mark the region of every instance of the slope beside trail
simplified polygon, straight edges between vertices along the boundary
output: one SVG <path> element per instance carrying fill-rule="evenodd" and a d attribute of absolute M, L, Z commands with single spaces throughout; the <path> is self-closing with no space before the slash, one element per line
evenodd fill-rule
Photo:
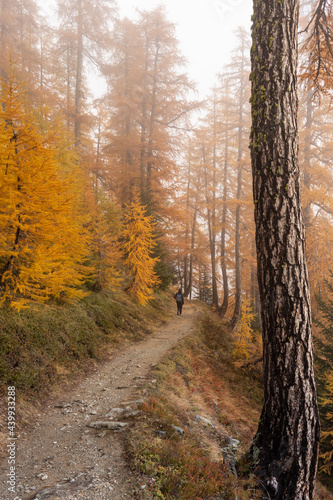
<path fill-rule="evenodd" d="M 194 304 L 187 303 L 182 316 L 173 318 L 153 335 L 141 342 L 122 348 L 112 355 L 111 359 L 98 367 L 96 371 L 71 388 L 64 394 L 50 400 L 34 425 L 33 429 L 26 434 L 21 432 L 16 443 L 16 494 L 9 492 L 6 485 L 8 470 L 7 458 L 0 466 L 0 498 L 8 500 L 29 500 L 47 498 L 118 500 L 135 498 L 132 485 L 138 480 L 128 467 L 125 456 L 122 432 L 89 428 L 87 424 L 98 421 L 108 421 L 110 410 L 130 406 L 129 412 L 137 410 L 135 403 L 125 404 L 136 399 L 143 384 L 154 383 L 149 371 L 174 345 L 191 331 L 198 313 Z"/>

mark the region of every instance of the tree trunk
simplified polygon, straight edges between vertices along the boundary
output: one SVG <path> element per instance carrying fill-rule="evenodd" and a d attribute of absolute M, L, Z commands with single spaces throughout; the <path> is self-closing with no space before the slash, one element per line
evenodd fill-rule
<path fill-rule="evenodd" d="M 312 137 L 313 115 L 313 100 L 314 90 L 310 87 L 307 93 L 306 106 L 306 114 L 305 135 L 304 154 L 304 158 L 303 179 L 304 185 L 309 191 L 311 188 L 311 145 Z M 304 208 L 304 223 L 306 231 L 310 228 L 311 224 L 311 204 L 309 200 L 307 204 Z M 311 84 L 309 80 L 309 88 Z"/>
<path fill-rule="evenodd" d="M 297 100 L 297 37 L 299 0 L 254 0 L 252 60 L 252 115 L 251 154 L 253 174 L 258 271 L 263 337 L 264 389 L 264 404 L 257 433 L 250 451 L 255 462 L 259 464 L 258 473 L 271 498 L 285 500 L 312 499 L 317 466 L 319 434 L 319 422 L 313 364 L 310 299 L 308 277 L 305 258 L 305 236 L 300 197 L 300 179 L 298 163 Z"/>
<path fill-rule="evenodd" d="M 188 268 L 189 255 L 188 249 L 188 245 L 190 233 L 190 196 L 191 174 L 191 161 L 189 160 L 188 168 L 187 173 L 187 182 L 186 205 L 186 210 L 185 245 L 184 268 L 184 296 L 186 297 L 190 294 L 191 286 Z"/>
<path fill-rule="evenodd" d="M 9 56 L 6 50 L 6 37 L 8 33 L 8 27 L 5 21 L 8 16 L 7 7 L 7 0 L 2 0 L 1 5 L 1 13 L 0 11 L 1 19 L 1 33 L 0 37 L 1 49 L 1 77 L 3 81 L 2 85 L 7 81 L 8 75 L 6 69 L 7 65 L 4 58 Z"/>
<path fill-rule="evenodd" d="M 191 237 L 190 256 L 189 261 L 188 282 L 187 287 L 185 292 L 185 296 L 192 295 L 193 275 L 193 267 L 194 253 L 196 240 L 195 235 L 196 237 L 196 231 L 197 219 L 198 207 L 200 188 L 200 175 L 197 181 L 197 188 L 194 203 L 193 215 L 191 227 Z"/>
<path fill-rule="evenodd" d="M 83 62 L 83 27 L 82 0 L 78 0 L 78 4 L 77 35 L 78 39 L 77 40 L 77 59 L 76 78 L 75 101 L 75 115 L 74 132 L 76 144 L 79 145 L 81 138 L 81 112 L 82 90 L 82 84 Z"/>
<path fill-rule="evenodd" d="M 239 322 L 241 316 L 242 296 L 241 257 L 240 229 L 241 221 L 241 206 L 242 184 L 243 154 L 243 113 L 245 86 L 245 46 L 243 38 L 243 42 L 241 48 L 242 51 L 240 65 L 241 63 L 240 78 L 240 93 L 239 98 L 240 102 L 239 113 L 238 140 L 237 167 L 237 202 L 235 228 L 235 279 L 236 283 L 235 300 L 235 305 L 232 319 L 230 323 L 231 330 L 234 330 Z"/>
<path fill-rule="evenodd" d="M 206 155 L 205 146 L 203 143 L 202 149 L 202 153 L 204 173 L 204 179 L 205 193 L 207 208 L 207 218 L 208 228 L 209 242 L 211 261 L 212 291 L 212 305 L 218 310 L 218 293 L 217 288 L 216 265 L 216 241 L 214 221 L 215 221 L 215 207 L 214 194 L 211 201 L 208 191 L 208 167 L 206 161 Z M 213 177 L 213 185 L 214 183 L 214 175 Z M 214 184 L 213 189 L 214 191 Z"/>
<path fill-rule="evenodd" d="M 145 58 L 145 64 L 143 80 L 142 102 L 141 119 L 141 128 L 140 151 L 140 191 L 141 203 L 146 204 L 146 197 L 147 199 L 146 190 L 146 147 L 147 125 L 147 103 L 148 81 L 147 77 L 148 73 L 149 61 L 149 43 L 148 36 L 146 33 Z"/>
<path fill-rule="evenodd" d="M 212 271 L 212 281 L 213 301 L 213 305 L 218 311 L 218 295 L 217 282 L 216 259 L 216 188 L 217 184 L 216 177 L 216 168 L 217 162 L 216 153 L 217 143 L 216 102 L 216 89 L 214 89 L 213 108 L 213 159 L 212 186 L 212 193 L 211 230 L 211 249 Z"/>
<path fill-rule="evenodd" d="M 16 207 L 17 213 L 17 222 L 13 224 L 14 228 L 16 224 L 14 243 L 13 243 L 12 254 L 0 270 L 0 290 L 5 284 L 3 278 L 6 273 L 10 270 L 12 266 L 17 253 L 18 253 L 19 245 L 22 235 L 22 228 L 23 224 L 22 222 L 21 207 L 21 203 L 18 203 Z M 13 121 L 8 124 L 12 128 L 13 132 L 13 137 L 11 138 L 11 142 L 15 142 L 15 155 L 18 159 L 18 144 L 17 135 L 15 131 Z M 20 163 L 17 159 L 18 174 L 17 179 L 17 190 L 20 194 L 22 188 L 21 183 L 21 179 L 19 174 L 20 170 Z"/>
<path fill-rule="evenodd" d="M 158 77 L 157 73 L 160 55 L 160 42 L 158 38 L 156 41 L 153 74 L 152 97 L 150 113 L 149 128 L 148 141 L 148 145 L 147 158 L 148 156 L 147 165 L 146 194 L 147 199 L 146 201 L 148 209 L 152 207 L 152 180 L 153 158 L 154 131 L 155 120 L 156 116 L 157 94 L 157 83 Z"/>
<path fill-rule="evenodd" d="M 227 269 L 226 262 L 226 230 L 227 208 L 228 182 L 228 173 L 229 151 L 229 130 L 228 111 L 228 107 L 229 103 L 226 101 L 226 111 L 225 113 L 226 119 L 225 151 L 224 156 L 223 183 L 223 198 L 222 219 L 221 242 L 221 264 L 223 284 L 223 301 L 221 305 L 219 313 L 222 318 L 224 317 L 227 311 L 228 307 L 229 294 L 228 279 Z M 228 90 L 228 81 L 227 83 L 226 96 L 229 97 Z"/>

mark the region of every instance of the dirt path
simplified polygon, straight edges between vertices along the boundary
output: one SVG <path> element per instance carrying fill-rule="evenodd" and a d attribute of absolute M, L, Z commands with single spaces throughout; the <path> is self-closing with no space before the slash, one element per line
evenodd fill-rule
<path fill-rule="evenodd" d="M 176 343 L 190 332 L 196 317 L 196 307 L 189 303 L 185 308 L 181 318 L 176 316 L 151 337 L 141 342 L 122 349 L 93 374 L 83 380 L 67 393 L 48 406 L 35 424 L 34 430 L 16 441 L 16 493 L 10 492 L 7 484 L 9 468 L 7 460 L 0 466 L 0 498 L 6 500 L 27 500 L 47 498 L 118 500 L 133 498 L 132 485 L 135 478 L 128 468 L 124 454 L 122 433 L 108 430 L 88 428 L 87 424 L 98 421 L 110 421 L 121 420 L 125 422 L 124 415 L 120 418 L 121 410 L 114 411 L 110 414 L 111 409 L 131 407 L 126 412 L 131 413 L 137 409 L 135 403 L 126 405 L 125 402 L 134 401 L 142 384 L 155 383 L 149 373 L 152 365 L 156 364 Z"/>

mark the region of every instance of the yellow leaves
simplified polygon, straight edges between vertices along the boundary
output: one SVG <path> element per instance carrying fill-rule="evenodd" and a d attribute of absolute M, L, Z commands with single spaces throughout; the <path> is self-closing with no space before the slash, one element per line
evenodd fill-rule
<path fill-rule="evenodd" d="M 324 463 L 320 470 L 329 474 L 331 473 L 333 466 L 333 414 L 328 411 L 325 415 L 325 420 L 329 421 L 332 425 L 328 430 L 322 431 L 321 436 L 322 442 L 326 449 L 328 448 L 330 450 L 321 453 L 320 458 L 323 459 Z M 325 408 L 325 406 L 332 407 L 333 403 L 333 371 L 331 371 L 327 374 L 326 381 L 326 389 L 325 394 L 321 401 L 322 408 Z"/>
<path fill-rule="evenodd" d="M 144 305 L 152 298 L 153 288 L 160 281 L 154 271 L 154 267 L 158 259 L 151 256 L 155 244 L 153 234 L 154 225 L 151 216 L 145 215 L 145 207 L 140 204 L 137 194 L 133 201 L 127 208 L 127 212 L 125 215 L 124 227 L 123 232 L 124 246 L 123 246 L 126 256 L 125 264 L 128 268 L 133 279 L 129 287 L 130 294 L 137 299 L 140 304 Z"/>
<path fill-rule="evenodd" d="M 242 304 L 241 313 L 241 318 L 236 331 L 236 341 L 234 342 L 234 346 L 233 355 L 235 359 L 240 360 L 246 360 L 248 359 L 260 351 L 261 353 L 261 345 L 262 343 L 260 335 L 252 330 L 251 325 L 255 319 L 255 315 L 252 311 L 252 308 L 249 299 L 244 299 Z"/>
<path fill-rule="evenodd" d="M 87 230 L 83 227 L 84 217 L 80 211 L 79 188 L 75 176 L 75 168 L 73 164 L 73 174 L 68 174 L 63 171 L 57 157 L 57 152 L 53 139 L 40 132 L 24 101 L 24 97 L 20 87 L 9 82 L 3 94 L 3 100 L 0 110 L 0 288 L 0 303 L 7 301 L 14 307 L 21 308 L 29 299 L 44 301 L 51 297 L 73 298 L 81 297 L 84 293 L 77 288 L 89 272 L 89 267 L 84 268 L 80 263 L 86 259 L 88 251 L 88 239 Z"/>
<path fill-rule="evenodd" d="M 120 217 L 120 212 L 114 203 L 101 193 L 99 193 L 94 205 L 94 210 L 91 219 L 91 226 L 90 230 L 92 235 L 90 249 L 91 247 L 91 264 L 93 268 L 91 279 L 92 281 L 91 288 L 97 291 L 108 287 L 115 288 L 119 286 L 122 278 L 120 268 L 121 261 L 123 257 L 123 253 L 118 240 L 121 228 Z"/>

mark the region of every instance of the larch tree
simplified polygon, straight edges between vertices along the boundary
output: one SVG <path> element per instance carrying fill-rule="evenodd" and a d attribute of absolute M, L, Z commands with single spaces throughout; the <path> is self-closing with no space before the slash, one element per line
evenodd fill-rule
<path fill-rule="evenodd" d="M 74 171 L 73 176 L 68 176 L 60 161 L 60 155 L 55 145 L 57 138 L 53 133 L 45 134 L 40 130 L 28 105 L 21 86 L 10 76 L 3 84 L 3 94 L 0 110 L 0 162 L 1 166 L 0 199 L 0 303 L 7 302 L 18 308 L 30 299 L 44 301 L 50 298 L 83 297 L 83 292 L 78 286 L 85 280 L 90 270 L 82 264 L 88 255 L 88 237 L 84 228 L 85 218 L 80 212 L 80 187 Z"/>
<path fill-rule="evenodd" d="M 175 32 L 175 25 L 168 20 L 164 9 L 160 7 L 148 12 L 140 12 L 138 24 L 142 33 L 144 61 L 143 71 L 141 107 L 141 114 L 139 118 L 141 138 L 140 164 L 141 172 L 141 197 L 148 210 L 156 209 L 161 210 L 162 200 L 166 203 L 167 195 L 165 187 L 172 185 L 177 171 L 177 153 L 179 153 L 184 130 L 187 131 L 190 127 L 189 119 L 192 111 L 198 107 L 198 103 L 192 99 L 195 87 L 184 71 L 185 65 L 185 60 L 179 49 L 179 44 Z"/>
<path fill-rule="evenodd" d="M 184 294 L 186 297 L 190 295 L 191 296 L 193 284 L 194 264 L 196 244 L 196 237 L 198 220 L 199 204 L 201 185 L 201 178 L 202 174 L 201 170 L 193 157 L 193 152 L 190 145 L 188 152 L 186 178 L 186 193 L 185 204 L 186 208 L 185 213 L 185 244 L 184 267 L 183 275 L 184 277 Z"/>
<path fill-rule="evenodd" d="M 313 96 L 314 90 L 301 87 L 300 101 L 303 106 L 299 113 L 300 133 L 300 166 L 302 177 L 302 201 L 304 209 L 304 220 L 306 231 L 307 253 L 307 260 L 312 292 L 312 297 L 321 290 L 323 282 L 329 268 L 333 266 L 331 247 L 332 249 L 333 235 L 332 219 L 333 209 L 332 197 L 333 191 L 333 180 L 332 176 L 333 158 L 332 138 L 333 130 L 333 116 L 331 108 L 331 99 L 327 96 L 321 96 L 319 105 L 319 97 Z M 317 302 L 311 301 L 314 306 Z"/>
<path fill-rule="evenodd" d="M 316 84 L 316 65 L 313 52 L 314 46 L 308 43 L 308 33 L 303 31 L 300 46 L 300 61 L 299 68 L 301 85 L 299 89 L 300 109 L 299 116 L 300 138 L 300 168 L 302 176 L 302 200 L 306 233 L 308 270 L 311 284 L 312 299 L 316 293 L 320 293 L 327 271 L 333 265 L 331 252 L 333 237 L 333 227 L 331 221 L 333 211 L 332 198 L 333 178 L 332 180 L 333 152 L 332 142 L 333 126 L 332 101 L 331 96 L 324 92 L 319 93 Z M 300 22 L 301 26 L 307 26 L 314 14 L 317 2 L 311 0 L 304 5 L 303 14 Z M 322 77 L 329 78 L 325 72 L 320 72 Z M 312 306 L 316 309 L 317 302 L 312 300 Z M 317 51 L 322 49 L 317 47 Z M 325 65 L 329 63 L 327 59 Z M 328 80 L 328 88 L 330 84 Z"/>
<path fill-rule="evenodd" d="M 313 354 L 309 284 L 305 256 L 305 239 L 303 218 L 300 197 L 300 178 L 298 162 L 297 91 L 297 39 L 299 8 L 299 0 L 254 0 L 251 59 L 252 63 L 252 113 L 251 150 L 255 212 L 256 240 L 263 340 L 264 386 L 264 403 L 257 432 L 250 451 L 254 461 L 260 466 L 257 470 L 265 487 L 271 498 L 285 500 L 312 499 L 317 467 L 319 436 L 320 431 L 313 363 Z"/>
<path fill-rule="evenodd" d="M 2 78 L 8 77 L 13 68 L 10 61 L 15 62 L 15 72 L 25 79 L 32 97 L 33 90 L 35 89 L 40 65 L 38 41 L 39 43 L 39 21 L 38 10 L 36 0 L 1 0 L 0 5 L 0 69 Z"/>
<path fill-rule="evenodd" d="M 95 291 L 100 291 L 106 289 L 115 289 L 120 286 L 122 276 L 120 271 L 123 258 L 123 254 L 119 240 L 122 228 L 121 223 L 121 213 L 119 208 L 101 188 L 97 193 L 91 193 L 93 200 L 90 200 L 88 204 L 91 210 L 89 229 L 90 229 L 90 249 L 89 264 L 91 268 L 91 273 L 89 277 L 89 288 Z"/>
<path fill-rule="evenodd" d="M 231 97 L 229 87 L 229 79 L 221 76 L 220 79 L 220 91 L 219 96 L 222 119 L 221 135 L 223 139 L 224 145 L 222 153 L 222 163 L 221 167 L 223 171 L 221 183 L 222 195 L 221 231 L 220 243 L 221 245 L 220 254 L 223 289 L 223 300 L 219 310 L 219 312 L 222 318 L 226 315 L 228 309 L 229 299 L 229 283 L 227 269 L 227 253 L 226 249 L 227 237 L 227 215 L 228 209 L 227 205 L 228 195 L 228 189 L 229 173 L 231 157 L 230 147 L 231 139 L 230 106 Z"/>
<path fill-rule="evenodd" d="M 123 249 L 126 257 L 125 264 L 128 268 L 131 276 L 131 281 L 128 288 L 130 295 L 137 299 L 140 304 L 145 305 L 152 297 L 153 290 L 159 281 L 154 269 L 158 259 L 152 256 L 155 245 L 154 232 L 154 224 L 151 216 L 146 214 L 146 208 L 140 203 L 138 194 L 136 194 L 127 209 L 124 219 L 124 226 L 122 234 L 123 244 Z"/>
<path fill-rule="evenodd" d="M 109 160 L 109 171 L 113 180 L 113 188 L 122 204 L 128 203 L 134 188 L 139 188 L 141 200 L 150 212 L 161 212 L 168 203 L 168 190 L 174 181 L 177 165 L 176 160 L 189 114 L 196 104 L 189 100 L 193 87 L 183 70 L 184 60 L 179 51 L 174 25 L 167 20 L 163 9 L 158 8 L 150 12 L 139 13 L 139 19 L 135 22 L 125 19 L 116 23 L 114 39 L 114 57 L 107 69 L 108 93 L 106 101 L 110 111 L 110 119 L 105 134 L 110 140 L 105 149 L 105 155 Z"/>
<path fill-rule="evenodd" d="M 217 149 L 216 136 L 217 132 L 216 113 L 216 93 L 214 92 L 212 103 L 212 114 L 211 119 L 212 131 L 212 137 L 208 138 L 208 130 L 203 129 L 200 133 L 199 137 L 202 161 L 203 181 L 203 190 L 205 194 L 206 216 L 211 265 L 211 275 L 212 281 L 211 285 L 212 293 L 212 304 L 217 311 L 218 307 L 217 269 L 216 246 L 217 220 L 217 202 L 216 198 L 217 190 Z"/>
<path fill-rule="evenodd" d="M 245 148 L 244 132 L 246 131 L 246 106 L 248 106 L 248 96 L 247 92 L 249 71 L 247 53 L 249 46 L 248 35 L 244 29 L 239 29 L 237 34 L 238 40 L 237 55 L 233 58 L 234 76 L 236 82 L 238 94 L 237 125 L 237 181 L 235 224 L 235 304 L 232 318 L 230 324 L 232 330 L 236 327 L 241 315 L 242 291 L 242 266 L 241 243 L 241 219 L 242 191 Z"/>
<path fill-rule="evenodd" d="M 184 165 L 179 164 L 178 181 L 173 199 L 173 206 L 171 206 L 171 219 L 168 228 L 171 227 L 173 235 L 170 235 L 170 243 L 177 255 L 178 280 L 183 286 L 184 296 L 191 296 L 194 280 L 194 270 L 196 258 L 201 250 L 197 240 L 199 223 L 199 216 L 203 199 L 202 194 L 203 171 L 202 168 L 201 153 L 195 148 L 196 139 L 194 135 L 187 143 L 184 161 Z M 181 211 L 178 207 L 182 207 Z"/>
<path fill-rule="evenodd" d="M 132 197 L 135 187 L 140 187 L 142 182 L 140 165 L 141 137 L 139 127 L 139 122 L 142 94 L 143 65 L 142 38 L 140 30 L 136 23 L 127 19 L 116 21 L 113 33 L 113 53 L 112 62 L 108 64 L 105 70 L 108 86 L 108 91 L 104 101 L 109 117 L 104 129 L 104 156 L 109 161 L 104 173 L 105 182 L 116 195 L 119 202 L 123 207 L 132 201 Z"/>
<path fill-rule="evenodd" d="M 112 39 L 111 32 L 111 26 L 116 13 L 115 0 L 58 0 L 58 11 L 60 23 L 59 34 L 59 45 L 63 48 L 62 60 L 66 62 L 67 74 L 65 78 L 74 120 L 74 134 L 76 143 L 80 145 L 82 132 L 81 128 L 84 114 L 84 78 L 89 65 L 100 73 L 106 63 L 105 53 L 111 50 Z"/>

